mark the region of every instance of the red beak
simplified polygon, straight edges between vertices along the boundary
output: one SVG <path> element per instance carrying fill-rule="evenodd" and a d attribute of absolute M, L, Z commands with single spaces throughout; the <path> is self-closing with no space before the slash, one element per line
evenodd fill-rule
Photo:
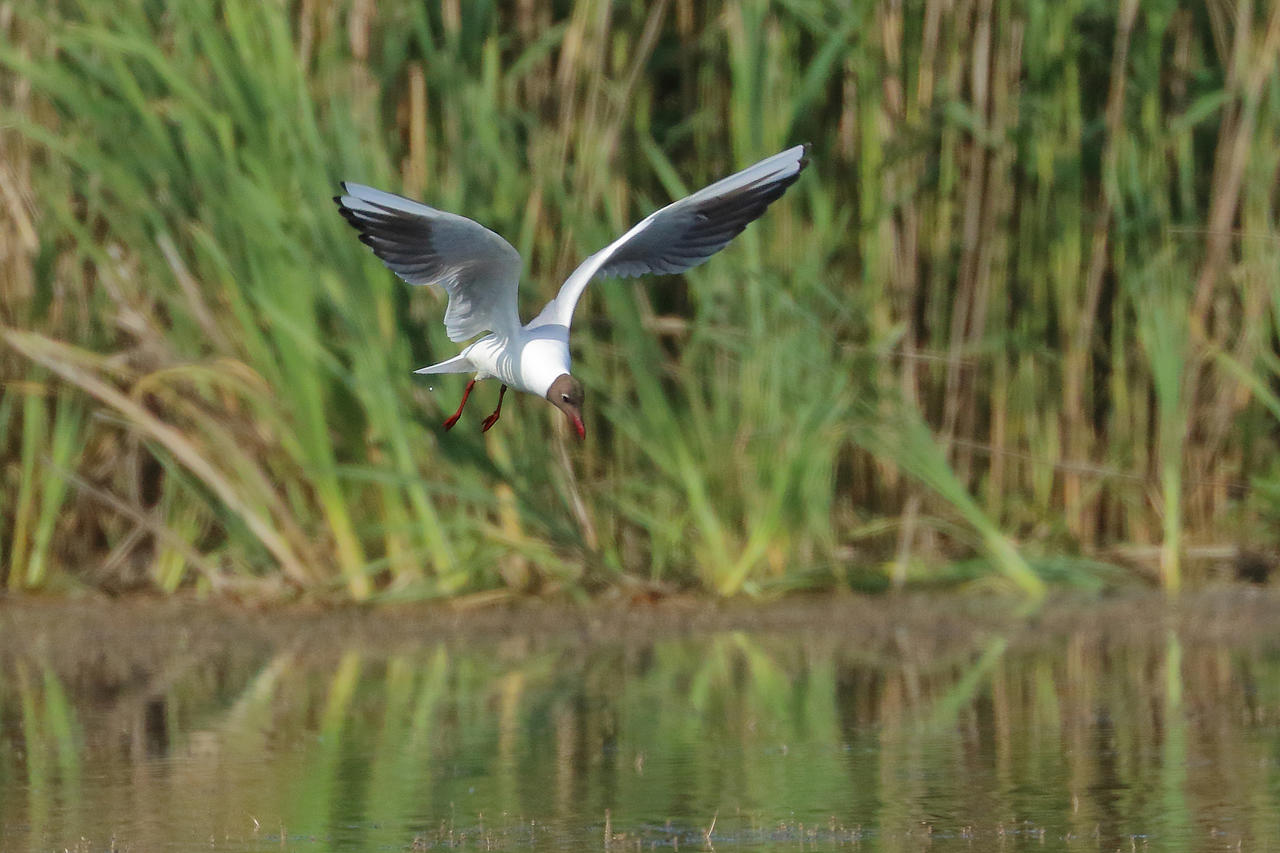
<path fill-rule="evenodd" d="M 586 433 L 584 425 L 580 417 L 574 413 L 570 415 L 571 422 L 580 440 L 585 440 Z"/>

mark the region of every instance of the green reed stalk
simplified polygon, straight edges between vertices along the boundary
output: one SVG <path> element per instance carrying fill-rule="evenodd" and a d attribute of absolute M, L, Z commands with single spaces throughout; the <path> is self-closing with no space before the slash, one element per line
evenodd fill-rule
<path fill-rule="evenodd" d="M 1011 581 L 1033 602 L 1041 600 L 1046 592 L 1046 586 L 1025 561 L 1016 548 L 966 491 L 946 459 L 943 451 L 925 425 L 913 411 L 902 409 L 885 416 L 868 412 L 855 431 L 855 440 L 872 453 L 895 464 L 928 486 L 968 523 L 979 536 L 983 548 L 994 567 Z"/>
<path fill-rule="evenodd" d="M 1166 255 L 1154 259 L 1138 275 L 1141 282 L 1136 288 L 1136 298 L 1141 307 L 1138 333 L 1148 357 L 1157 401 L 1158 467 L 1161 489 L 1163 532 L 1160 563 L 1162 584 L 1173 594 L 1181 587 L 1181 539 L 1182 533 L 1183 465 L 1188 427 L 1186 406 L 1183 399 L 1189 335 L 1187 324 L 1187 272 L 1171 263 Z"/>

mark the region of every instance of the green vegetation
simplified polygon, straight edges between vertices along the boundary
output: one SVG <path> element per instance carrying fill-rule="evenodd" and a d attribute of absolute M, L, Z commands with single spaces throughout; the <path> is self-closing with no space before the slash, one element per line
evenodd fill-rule
<path fill-rule="evenodd" d="M 1280 259 L 1273 192 L 1280 153 L 1280 7 L 1097 0 L 956 2 L 584 2 L 552 10 L 545 4 L 393 3 L 119 0 L 14 0 L 0 20 L 0 504 L 0 580 L 13 590 L 72 584 L 418 598 L 494 590 L 689 587 L 724 595 L 849 584 L 859 588 L 954 578 L 953 561 L 980 558 L 985 576 L 1039 598 L 1042 555 L 1103 556 L 1117 543 L 1158 546 L 1160 579 L 1177 590 L 1190 546 L 1242 542 L 1269 547 L 1280 507 L 1276 446 Z M 727 251 L 686 277 L 598 283 L 579 311 L 575 370 L 588 386 L 588 443 L 568 443 L 549 406 L 523 399 L 485 436 L 473 411 L 448 435 L 437 424 L 456 404 L 462 376 L 421 381 L 409 371 L 454 351 L 439 323 L 441 300 L 398 283 L 357 243 L 328 201 L 341 178 L 386 186 L 475 218 L 509 237 L 526 259 L 525 311 L 545 301 L 579 259 L 670 198 L 797 141 L 812 140 L 814 165 L 789 194 Z M 497 392 L 480 385 L 478 412 Z"/>

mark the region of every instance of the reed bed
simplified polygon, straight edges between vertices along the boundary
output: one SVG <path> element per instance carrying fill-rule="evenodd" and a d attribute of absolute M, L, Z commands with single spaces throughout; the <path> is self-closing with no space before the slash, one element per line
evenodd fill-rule
<path fill-rule="evenodd" d="M 489 591 L 696 589 L 723 595 L 845 585 L 867 588 L 981 577 L 1039 598 L 1056 565 L 1081 578 L 1117 544 L 1158 548 L 1152 577 L 1177 590 L 1185 555 L 1203 546 L 1273 547 L 1280 473 L 1276 468 L 1278 260 L 1274 189 L 1280 138 L 1280 4 L 982 0 L 527 3 L 179 2 L 9 0 L 0 4 L 0 339 L 0 576 L 12 591 L 75 584 L 348 597 L 430 597 Z M 812 140 L 814 166 L 771 212 L 722 255 L 684 277 L 597 284 L 578 313 L 575 369 L 589 389 L 588 443 L 568 443 L 548 406 L 524 399 L 487 435 L 468 417 L 450 434 L 439 431 L 463 378 L 416 379 L 409 371 L 449 352 L 438 298 L 402 286 L 355 242 L 327 199 L 342 178 L 382 185 L 471 216 L 509 237 L 526 259 L 523 306 L 534 311 L 581 258 L 668 199 L 799 140 Z"/>

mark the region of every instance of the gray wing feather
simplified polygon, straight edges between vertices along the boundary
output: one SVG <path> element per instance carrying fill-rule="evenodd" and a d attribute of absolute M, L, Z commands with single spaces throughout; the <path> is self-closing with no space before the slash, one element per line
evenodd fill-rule
<path fill-rule="evenodd" d="M 450 340 L 461 341 L 490 330 L 509 336 L 519 327 L 516 292 L 521 264 L 520 255 L 502 237 L 470 219 L 435 209 L 401 196 L 353 183 L 342 183 L 345 194 L 334 198 L 342 215 L 359 233 L 359 237 L 386 266 L 408 283 L 416 285 L 438 285 L 445 288 L 449 299 L 444 321 Z"/>
<path fill-rule="evenodd" d="M 772 158 L 712 185 L 663 209 L 651 217 L 647 226 L 617 249 L 597 272 L 597 276 L 631 277 L 648 274 L 669 274 L 682 272 L 701 264 L 722 249 L 756 219 L 794 183 L 808 160 L 802 155 L 792 160 L 794 168 L 779 172 Z"/>
<path fill-rule="evenodd" d="M 800 145 L 774 155 L 651 214 L 618 239 L 583 262 L 564 283 L 557 295 L 529 325 L 570 324 L 577 302 L 590 280 L 602 276 L 625 277 L 683 272 L 702 263 L 723 248 L 756 219 L 795 182 L 807 163 L 807 145 Z"/>

